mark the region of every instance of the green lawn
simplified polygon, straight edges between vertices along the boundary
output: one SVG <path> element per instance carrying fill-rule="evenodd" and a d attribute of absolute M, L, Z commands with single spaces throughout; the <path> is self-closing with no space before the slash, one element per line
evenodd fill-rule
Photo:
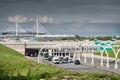
<path fill-rule="evenodd" d="M 69 80 L 118 80 L 120 79 L 120 75 L 111 75 L 107 74 L 93 73 L 81 73 L 70 71 L 64 70 L 51 65 L 40 64 L 27 58 L 19 53 L 11 49 L 6 47 L 1 44 L 0 45 L 0 80 L 38 80 L 42 79 L 49 80 L 60 80 L 64 79 Z"/>

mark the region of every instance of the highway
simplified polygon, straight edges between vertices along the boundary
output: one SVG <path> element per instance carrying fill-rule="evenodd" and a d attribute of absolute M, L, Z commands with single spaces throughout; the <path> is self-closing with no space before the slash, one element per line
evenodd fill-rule
<path fill-rule="evenodd" d="M 90 72 L 94 73 L 92 72 L 97 73 L 95 72 L 100 73 L 114 74 L 114 72 L 110 72 L 110 71 L 98 68 L 93 67 L 95 66 L 90 66 L 83 63 L 79 64 L 81 65 L 76 65 L 73 63 L 59 64 L 54 64 L 53 62 L 41 59 L 40 62 L 44 64 L 51 64 L 60 68 L 61 68 L 72 71 L 83 72 Z M 33 60 L 37 61 L 37 57 L 31 57 Z"/>

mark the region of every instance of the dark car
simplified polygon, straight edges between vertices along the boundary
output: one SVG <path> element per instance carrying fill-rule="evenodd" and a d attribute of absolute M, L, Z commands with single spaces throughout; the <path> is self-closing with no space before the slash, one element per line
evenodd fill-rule
<path fill-rule="evenodd" d="M 52 61 L 52 57 L 50 55 L 48 58 L 48 61 Z"/>
<path fill-rule="evenodd" d="M 74 64 L 79 65 L 81 64 L 80 61 L 81 60 L 76 60 L 75 59 Z"/>

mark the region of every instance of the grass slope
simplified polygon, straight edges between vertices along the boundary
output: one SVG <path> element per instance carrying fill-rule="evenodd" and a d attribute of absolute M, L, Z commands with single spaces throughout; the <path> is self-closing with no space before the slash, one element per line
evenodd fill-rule
<path fill-rule="evenodd" d="M 49 80 L 60 80 L 64 79 L 69 80 L 118 80 L 120 79 L 120 75 L 112 75 L 96 73 L 79 73 L 71 71 L 64 70 L 51 65 L 48 65 L 40 64 L 29 59 L 28 59 L 24 56 L 13 50 L 9 48 L 4 46 L 5 45 L 0 44 L 0 80 L 38 80 L 42 79 Z"/>

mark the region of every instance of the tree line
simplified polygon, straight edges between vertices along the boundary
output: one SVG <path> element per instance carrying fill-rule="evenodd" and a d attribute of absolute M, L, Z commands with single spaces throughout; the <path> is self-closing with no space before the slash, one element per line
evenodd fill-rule
<path fill-rule="evenodd" d="M 75 35 L 75 37 L 71 38 L 63 38 L 60 40 L 72 40 L 76 41 L 89 40 L 91 41 L 96 39 L 99 40 L 104 40 L 102 41 L 111 40 L 120 40 L 120 37 L 114 36 L 88 36 L 90 37 L 83 36 Z"/>

